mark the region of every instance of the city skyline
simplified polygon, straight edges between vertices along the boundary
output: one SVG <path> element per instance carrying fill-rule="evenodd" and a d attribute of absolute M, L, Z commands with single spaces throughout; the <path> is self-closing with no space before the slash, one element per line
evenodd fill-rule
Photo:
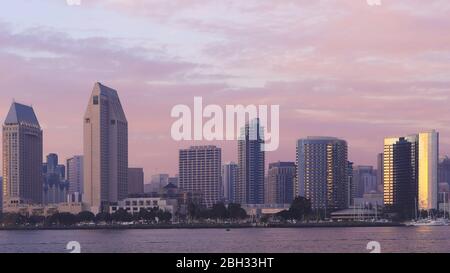
<path fill-rule="evenodd" d="M 178 170 L 172 163 L 179 149 L 200 144 L 221 145 L 224 161 L 236 161 L 235 142 L 190 143 L 173 141 L 170 137 L 170 108 L 179 103 L 190 104 L 194 95 L 202 95 L 206 103 L 254 104 L 267 102 L 280 104 L 281 116 L 280 150 L 267 153 L 267 162 L 295 160 L 295 143 L 298 138 L 313 135 L 328 135 L 347 140 L 349 145 L 349 160 L 358 165 L 376 165 L 376 154 L 383 150 L 383 139 L 390 135 L 405 135 L 436 128 L 441 134 L 440 143 L 441 155 L 450 154 L 450 131 L 448 127 L 448 57 L 450 38 L 443 27 L 450 19 L 446 15 L 450 8 L 446 1 L 407 1 L 384 2 L 380 7 L 367 6 L 366 1 L 330 1 L 319 3 L 300 1 L 286 5 L 273 0 L 265 3 L 232 1 L 228 4 L 199 1 L 178 3 L 176 10 L 168 3 L 137 4 L 118 1 L 84 1 L 80 7 L 68 7 L 64 1 L 19 1 L 7 2 L 3 7 L 9 11 L 0 17 L 0 73 L 6 77 L 0 83 L 0 113 L 6 113 L 13 99 L 34 107 L 45 131 L 44 154 L 57 152 L 63 160 L 83 152 L 81 117 L 93 82 L 101 81 L 120 90 L 125 110 L 130 120 L 130 166 L 144 167 L 148 183 L 150 174 L 167 172 L 174 176 Z M 339 35 L 345 29 L 348 40 Z M 98 20 L 114 17 L 116 21 Z M 219 10 L 231 15 L 225 18 Z"/>

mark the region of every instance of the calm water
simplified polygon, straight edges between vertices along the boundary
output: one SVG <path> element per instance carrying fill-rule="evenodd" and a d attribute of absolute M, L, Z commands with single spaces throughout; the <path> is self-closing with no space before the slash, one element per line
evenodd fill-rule
<path fill-rule="evenodd" d="M 270 252 L 292 253 L 327 252 L 369 252 L 366 248 L 368 241 L 378 241 L 381 245 L 381 252 L 445 252 L 450 253 L 450 227 L 381 227 L 376 228 L 330 228 L 266 229 L 233 229 L 228 232 L 222 229 L 178 230 L 174 229 L 158 230 L 84 230 L 62 231 L 0 231 L 0 252 L 55 252 L 64 253 L 66 245 L 69 241 L 78 241 L 81 245 L 81 252 L 121 252 L 169 253 L 224 252 L 228 253 L 239 252 L 261 253 Z"/>

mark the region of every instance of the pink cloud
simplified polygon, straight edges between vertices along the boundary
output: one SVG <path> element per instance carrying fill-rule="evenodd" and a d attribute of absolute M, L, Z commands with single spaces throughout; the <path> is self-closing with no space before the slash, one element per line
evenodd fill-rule
<path fill-rule="evenodd" d="M 113 38 L 101 37 L 75 39 L 65 32 L 39 28 L 14 33 L 9 26 L 0 23 L 0 90 L 0 112 L 6 113 L 12 98 L 34 105 L 41 123 L 45 126 L 45 151 L 61 153 L 62 158 L 81 153 L 82 118 L 93 83 L 99 81 L 118 89 L 130 124 L 130 165 L 145 167 L 148 175 L 157 171 L 176 173 L 178 148 L 190 146 L 192 142 L 177 143 L 170 139 L 170 110 L 177 103 L 192 105 L 194 96 L 203 96 L 206 104 L 279 104 L 281 108 L 281 145 L 279 150 L 268 155 L 269 161 L 295 159 L 295 140 L 310 135 L 330 135 L 348 139 L 350 146 L 350 158 L 357 164 L 375 164 L 376 153 L 381 152 L 383 136 L 402 135 L 433 128 L 441 132 L 442 154 L 449 153 L 450 147 L 449 110 L 450 52 L 449 18 L 444 11 L 449 9 L 446 1 L 393 1 L 383 1 L 382 7 L 370 7 L 363 1 L 230 1 L 225 4 L 214 1 L 96 1 L 87 3 L 87 8 L 107 8 L 129 18 L 139 17 L 154 23 L 172 27 L 186 34 L 197 33 L 218 38 L 195 51 L 196 58 L 172 51 L 155 42 L 155 51 L 138 45 L 126 47 Z M 224 148 L 224 161 L 236 160 L 236 142 L 214 143 Z M 196 40 L 185 39 L 183 46 L 191 50 L 198 45 Z"/>

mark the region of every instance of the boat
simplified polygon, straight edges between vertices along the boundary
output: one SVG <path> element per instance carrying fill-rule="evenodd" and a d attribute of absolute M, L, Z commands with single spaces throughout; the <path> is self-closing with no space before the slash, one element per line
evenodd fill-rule
<path fill-rule="evenodd" d="M 417 220 L 414 220 L 406 223 L 407 226 L 445 226 L 449 225 L 448 220 L 442 219 L 435 219 L 437 220 L 429 219 L 421 219 Z"/>

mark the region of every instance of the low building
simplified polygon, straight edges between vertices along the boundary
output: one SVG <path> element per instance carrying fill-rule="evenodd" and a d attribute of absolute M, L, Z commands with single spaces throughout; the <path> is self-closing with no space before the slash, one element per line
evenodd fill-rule
<path fill-rule="evenodd" d="M 376 210 L 368 209 L 362 209 L 358 208 L 354 207 L 356 208 L 352 208 L 336 211 L 331 213 L 331 220 L 336 221 L 365 221 L 379 218 L 379 216 Z"/>
<path fill-rule="evenodd" d="M 290 204 L 248 204 L 246 205 L 242 205 L 242 207 L 246 212 L 248 216 L 258 218 L 264 216 L 272 216 L 280 212 L 285 210 L 289 210 L 290 206 Z"/>
<path fill-rule="evenodd" d="M 130 197 L 118 202 L 116 205 L 111 205 L 109 211 L 113 213 L 121 209 L 123 209 L 128 212 L 132 214 L 139 213 L 140 209 L 145 209 L 150 210 L 156 208 L 169 212 L 173 215 L 177 212 L 178 204 L 177 199 L 169 199 L 158 197 L 147 197 L 144 196 L 140 197 Z"/>
<path fill-rule="evenodd" d="M 6 205 L 3 209 L 3 213 L 17 213 L 26 216 L 43 216 L 45 217 L 50 216 L 56 213 L 70 213 L 75 215 L 83 211 L 82 203 L 78 202 L 68 202 L 64 203 L 43 205 L 38 205 L 16 204 L 10 204 Z"/>
<path fill-rule="evenodd" d="M 358 207 L 369 208 L 373 208 L 377 207 L 379 208 L 384 206 L 384 197 L 383 193 L 365 193 L 362 198 L 354 198 L 354 206 Z"/>

